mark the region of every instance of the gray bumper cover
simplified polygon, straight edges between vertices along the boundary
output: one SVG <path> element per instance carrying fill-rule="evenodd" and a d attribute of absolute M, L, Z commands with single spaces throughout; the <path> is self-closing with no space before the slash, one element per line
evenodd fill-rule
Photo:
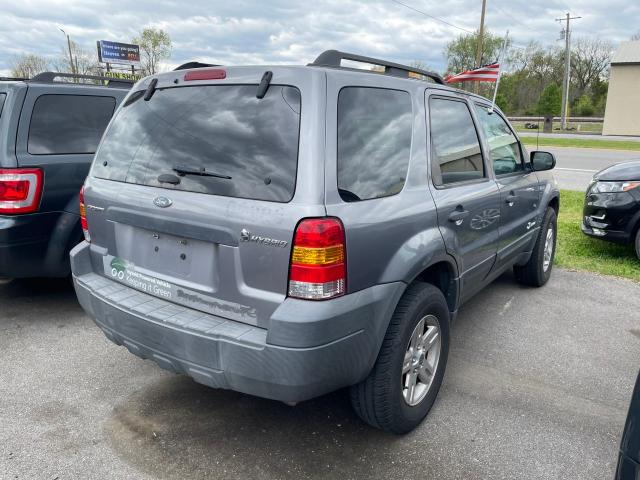
<path fill-rule="evenodd" d="M 370 371 L 375 361 L 390 318 L 404 287 L 402 283 L 378 285 L 334 300 L 315 302 L 286 299 L 272 316 L 269 330 L 214 316 L 174 304 L 138 291 L 97 274 L 92 270 L 88 244 L 82 243 L 71 252 L 74 285 L 81 305 L 110 340 L 142 358 L 154 360 L 161 367 L 174 372 L 187 374 L 196 381 L 212 387 L 230 389 L 258 396 L 289 402 L 303 401 L 361 381 Z"/>

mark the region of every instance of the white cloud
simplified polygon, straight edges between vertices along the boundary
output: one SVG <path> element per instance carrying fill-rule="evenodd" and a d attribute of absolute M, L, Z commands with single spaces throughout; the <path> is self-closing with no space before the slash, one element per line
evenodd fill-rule
<path fill-rule="evenodd" d="M 186 2 L 167 0 L 110 1 L 86 0 L 35 0 L 16 2 L 3 1 L 0 28 L 0 74 L 8 72 L 12 57 L 24 53 L 37 53 L 53 58 L 64 50 L 64 38 L 59 26 L 87 50 L 93 51 L 97 39 L 128 41 L 146 25 L 166 29 L 173 41 L 173 54 L 168 67 L 191 60 L 228 64 L 283 63 L 307 63 L 325 49 L 336 48 L 407 63 L 418 60 L 440 70 L 444 68 L 443 49 L 447 42 L 463 32 L 420 14 L 389 0 L 316 0 L 312 2 L 276 0 L 267 2 L 242 0 L 232 1 L 191 0 Z M 561 25 L 554 20 L 566 12 L 568 0 L 533 2 L 526 0 L 491 0 L 488 6 L 486 25 L 492 33 L 503 34 L 508 28 L 516 45 L 523 45 L 532 39 L 548 45 L 556 43 Z M 640 16 L 640 3 L 626 0 L 571 0 L 572 13 L 584 17 L 574 23 L 574 36 L 595 36 L 617 42 L 628 39 L 638 28 L 636 21 Z M 470 31 L 478 27 L 480 0 L 401 0 L 406 4 Z"/>

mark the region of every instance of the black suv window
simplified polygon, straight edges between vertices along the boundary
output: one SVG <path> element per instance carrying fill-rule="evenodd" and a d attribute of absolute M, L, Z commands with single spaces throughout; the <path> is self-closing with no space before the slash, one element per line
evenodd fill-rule
<path fill-rule="evenodd" d="M 523 165 L 520 147 L 517 139 L 503 118 L 496 112 L 489 113 L 488 107 L 476 103 L 475 107 L 479 121 L 487 138 L 490 150 L 490 155 L 494 171 L 496 175 L 509 174 L 523 170 Z"/>
<path fill-rule="evenodd" d="M 343 201 L 355 201 L 389 196 L 399 193 L 404 186 L 410 157 L 412 125 L 412 109 L 410 96 L 407 92 L 383 89 L 358 87 L 346 87 L 340 91 L 338 101 L 338 137 L 337 141 L 338 155 L 338 189 Z"/>
<path fill-rule="evenodd" d="M 29 129 L 28 152 L 33 155 L 76 154 L 91 154 L 95 152 L 102 135 L 115 109 L 116 101 L 114 97 L 75 95 L 55 95 L 49 94 L 38 97 L 34 106 Z"/>
<path fill-rule="evenodd" d="M 432 151 L 432 175 L 434 184 L 438 186 L 464 181 L 482 179 L 485 175 L 482 153 L 478 137 L 471 114 L 466 102 L 441 98 L 431 98 L 429 102 Z"/>
<path fill-rule="evenodd" d="M 92 171 L 93 176 L 122 182 L 216 195 L 284 202 L 291 200 L 295 191 L 301 105 L 300 91 L 295 87 L 271 85 L 263 99 L 256 98 L 257 85 L 219 85 L 215 86 L 192 86 L 158 89 L 149 101 L 142 100 L 143 92 L 134 92 L 125 102 L 108 130 L 97 154 Z M 161 175 L 173 175 L 177 183 L 159 182 Z"/>

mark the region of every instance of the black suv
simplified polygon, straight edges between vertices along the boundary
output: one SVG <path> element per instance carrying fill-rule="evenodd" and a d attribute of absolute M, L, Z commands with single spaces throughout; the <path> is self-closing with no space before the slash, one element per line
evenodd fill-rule
<path fill-rule="evenodd" d="M 85 75 L 74 75 L 48 72 L 37 75 L 32 80 L 4 79 L 0 81 L 0 278 L 53 277 L 69 276 L 70 270 L 68 256 L 70 249 L 82 240 L 79 212 L 78 192 L 86 176 L 99 141 L 116 108 L 131 87 L 132 82 Z"/>

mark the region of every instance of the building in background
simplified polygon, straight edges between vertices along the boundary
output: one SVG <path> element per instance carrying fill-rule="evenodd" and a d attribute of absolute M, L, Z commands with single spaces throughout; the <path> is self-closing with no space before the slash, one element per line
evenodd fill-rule
<path fill-rule="evenodd" d="M 630 41 L 621 43 L 612 60 L 611 65 L 608 92 L 603 129 L 603 135 L 640 135 L 640 41 Z"/>

